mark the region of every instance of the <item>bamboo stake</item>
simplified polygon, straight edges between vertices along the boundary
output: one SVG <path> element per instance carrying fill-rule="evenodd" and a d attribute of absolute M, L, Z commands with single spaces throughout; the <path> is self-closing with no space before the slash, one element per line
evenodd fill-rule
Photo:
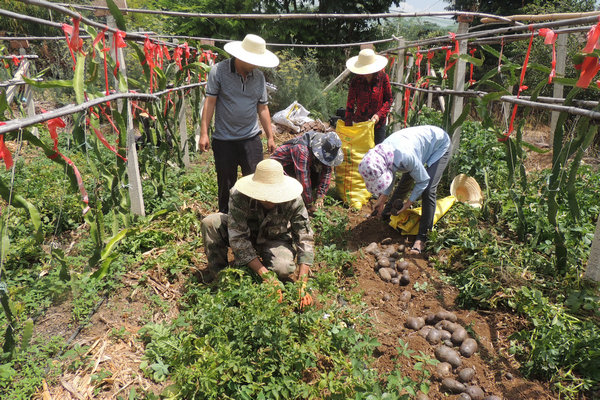
<path fill-rule="evenodd" d="M 437 16 L 458 16 L 487 17 L 513 24 L 519 23 L 504 17 L 486 13 L 459 11 L 430 12 L 416 13 L 373 13 L 351 14 L 327 13 L 308 13 L 264 14 L 223 14 L 201 13 L 182 12 L 161 10 L 155 10 L 128 8 L 121 8 L 122 12 L 149 14 L 195 18 L 220 19 L 250 19 L 257 20 L 274 19 L 278 20 L 289 19 L 364 19 L 399 18 Z M 92 10 L 108 10 L 108 7 L 59 3 L 55 3 L 65 7 L 70 7 L 75 9 Z M 30 4 L 39 5 L 40 0 L 18 0 Z"/>
<path fill-rule="evenodd" d="M 37 59 L 40 57 L 36 55 L 14 55 L 16 57 L 20 59 Z M 9 55 L 10 56 L 0 56 L 0 59 L 12 59 L 13 57 L 13 55 Z"/>
<path fill-rule="evenodd" d="M 556 44 L 556 75 L 564 76 L 566 66 L 567 48 L 567 43 L 568 35 L 564 34 L 558 36 Z M 559 112 L 552 112 L 551 116 L 550 131 L 549 143 L 553 143 L 554 136 L 554 132 L 558 121 L 559 116 Z M 561 98 L 564 93 L 564 87 L 562 84 L 554 82 L 553 87 L 553 96 L 557 98 Z"/>
<path fill-rule="evenodd" d="M 600 112 L 582 109 L 577 107 L 542 103 L 532 101 L 524 100 L 515 96 L 502 96 L 500 100 L 511 103 L 528 106 L 535 108 L 545 109 L 553 111 L 566 112 L 570 114 L 578 115 L 586 117 L 593 119 L 600 119 Z"/>
<path fill-rule="evenodd" d="M 454 71 L 453 90 L 464 90 L 466 69 L 466 61 L 460 58 L 458 58 L 456 62 Z M 463 111 L 463 97 L 457 96 L 452 103 L 452 107 L 450 115 L 452 125 L 460 118 Z M 451 136 L 450 158 L 454 155 L 460 146 L 460 139 L 462 130 L 461 126 L 457 126 L 453 132 L 448 132 Z M 458 40 L 459 55 L 463 55 L 467 53 L 467 39 Z M 457 35 L 468 32 L 469 23 L 465 21 L 460 22 L 457 31 Z"/>
<path fill-rule="evenodd" d="M 513 21 L 526 21 L 530 22 L 535 21 L 544 21 L 549 20 L 554 21 L 580 17 L 600 15 L 600 11 L 590 11 L 592 12 L 570 13 L 556 13 L 548 14 L 526 15 L 519 15 L 507 16 L 507 18 Z M 494 23 L 500 21 L 493 17 L 485 17 L 481 19 L 481 24 Z"/>
<path fill-rule="evenodd" d="M 118 93 L 88 101 L 77 105 L 71 104 L 52 111 L 30 117 L 14 120 L 6 121 L 5 125 L 0 126 L 0 134 L 2 134 L 24 128 L 47 121 L 51 119 L 61 117 L 83 111 L 94 106 L 119 99 L 133 99 L 143 101 L 158 101 L 162 95 L 178 90 L 186 89 L 205 85 L 206 83 L 202 83 L 197 83 L 169 89 L 152 94 L 138 93 Z"/>
<path fill-rule="evenodd" d="M 404 82 L 404 71 L 405 55 L 405 51 L 401 50 L 403 51 L 399 51 L 398 56 L 396 68 L 396 79 L 400 82 Z M 402 101 L 403 97 L 401 91 L 398 91 L 395 98 L 393 103 L 394 111 L 397 115 L 400 115 L 402 111 Z M 399 119 L 393 126 L 394 132 L 402 128 L 401 119 Z M 403 46 L 405 42 L 403 38 L 401 37 L 397 39 L 399 47 Z"/>

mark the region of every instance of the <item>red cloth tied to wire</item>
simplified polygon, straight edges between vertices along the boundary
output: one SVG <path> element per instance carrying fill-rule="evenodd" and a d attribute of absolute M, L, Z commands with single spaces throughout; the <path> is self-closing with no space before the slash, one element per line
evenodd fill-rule
<path fill-rule="evenodd" d="M 81 175 L 78 169 L 71 159 L 62 154 L 58 149 L 58 137 L 57 128 L 64 128 L 66 125 L 63 120 L 59 117 L 50 120 L 46 122 L 49 132 L 54 143 L 53 146 L 53 151 L 56 153 L 48 158 L 53 159 L 58 156 L 62 157 L 65 162 L 73 169 L 74 174 L 76 178 L 77 184 L 82 197 L 82 201 L 87 205 L 83 211 L 83 215 L 89 211 L 89 199 L 82 180 Z"/>
<path fill-rule="evenodd" d="M 120 30 L 116 30 L 118 31 L 113 35 L 113 43 L 115 48 L 114 55 L 115 53 L 116 63 L 115 68 L 112 74 L 116 77 L 117 75 L 117 71 L 119 70 L 120 64 L 118 54 L 118 49 L 121 48 L 127 47 L 127 45 L 124 39 L 127 35 L 126 32 Z"/>
<path fill-rule="evenodd" d="M 21 60 L 24 57 L 17 57 L 16 55 L 12 55 L 12 60 L 14 65 L 17 66 L 20 64 Z M 8 66 L 5 67 L 8 68 Z"/>
<path fill-rule="evenodd" d="M 468 82 L 470 86 L 471 85 L 472 85 L 476 83 L 476 82 L 473 78 L 473 63 L 470 63 L 470 78 Z M 476 48 L 472 48 L 469 52 L 472 58 L 473 58 L 476 51 Z"/>
<path fill-rule="evenodd" d="M 155 53 L 157 45 L 155 45 L 149 38 L 147 34 L 144 44 L 144 48 L 145 60 L 141 63 L 144 64 L 144 63 L 148 64 L 150 77 L 150 93 L 154 92 L 153 91 L 153 82 L 155 62 Z"/>
<path fill-rule="evenodd" d="M 178 66 L 180 71 L 183 67 L 182 66 L 182 61 L 181 59 L 183 51 L 183 49 L 184 48 L 178 47 L 174 50 L 173 55 L 173 59 L 176 63 Z"/>
<path fill-rule="evenodd" d="M 415 59 L 415 63 L 417 71 L 417 84 L 421 77 L 421 70 L 420 66 L 423 58 L 423 54 L 419 52 L 419 46 L 417 46 L 417 51 Z"/>
<path fill-rule="evenodd" d="M 551 71 L 549 77 L 548 83 L 552 83 L 553 78 L 556 76 L 556 49 L 555 45 L 558 35 L 551 29 L 547 28 L 543 28 L 538 31 L 539 36 L 545 37 L 544 44 L 552 45 L 552 56 Z"/>
<path fill-rule="evenodd" d="M 581 73 L 576 86 L 582 88 L 587 88 L 596 74 L 597 74 L 600 69 L 600 64 L 597 56 L 586 56 L 581 64 L 576 65 L 575 68 L 581 71 Z M 591 28 L 587 35 L 588 40 L 583 52 L 586 53 L 591 53 L 596 49 L 600 48 L 598 42 L 600 38 L 600 22 Z"/>
<path fill-rule="evenodd" d="M 519 98 L 522 91 L 528 89 L 528 87 L 523 85 L 524 77 L 526 72 L 531 50 L 533 40 L 535 33 L 533 28 L 530 24 L 529 29 L 531 34 L 527 52 L 525 58 L 523 66 L 521 71 L 519 87 L 517 94 L 517 98 Z M 503 135 L 503 137 L 499 138 L 498 141 L 503 142 L 507 141 L 514 129 L 514 122 L 518 106 L 516 103 L 513 108 L 508 130 Z"/>
<path fill-rule="evenodd" d="M 596 49 L 600 48 L 599 42 L 600 36 L 600 15 L 598 18 L 599 21 L 597 25 L 593 26 L 587 34 L 587 42 L 585 47 L 583 50 L 584 53 L 592 53 Z"/>
<path fill-rule="evenodd" d="M 404 123 L 405 127 L 407 127 L 407 123 L 408 113 L 410 106 L 410 97 L 411 93 L 410 92 L 410 88 L 406 87 L 408 88 L 405 88 L 404 97 L 405 104 L 404 117 Z M 407 86 L 412 87 L 410 84 Z"/>
<path fill-rule="evenodd" d="M 447 72 L 455 65 L 457 60 L 456 59 L 450 62 L 449 62 L 452 55 L 457 54 L 459 54 L 459 43 L 457 39 L 456 41 L 456 34 L 452 32 L 449 32 L 450 39 L 454 41 L 454 46 L 455 46 L 453 50 L 450 50 L 450 48 L 451 47 L 445 46 L 446 54 L 445 63 L 445 67 L 443 73 L 443 78 L 446 79 L 447 77 Z"/>
<path fill-rule="evenodd" d="M 93 43 L 92 50 L 101 40 L 102 44 L 102 48 L 101 50 L 103 54 L 104 75 L 105 79 L 105 95 L 109 95 L 108 71 L 107 70 L 107 52 L 111 51 L 106 46 L 106 33 L 108 29 L 106 26 L 96 37 Z M 94 54 L 95 56 L 95 50 L 93 50 Z"/>
<path fill-rule="evenodd" d="M 0 158 L 4 161 L 6 168 L 6 170 L 8 170 L 12 167 L 13 163 L 12 155 L 7 147 L 4 142 L 5 134 L 1 134 L 0 139 Z M 0 122 L 0 126 L 7 124 L 4 122 Z"/>
<path fill-rule="evenodd" d="M 65 35 L 66 41 L 71 55 L 74 63 L 73 68 L 75 70 L 76 61 L 75 54 L 80 53 L 84 55 L 82 48 L 83 46 L 83 40 L 79 36 L 79 26 L 80 20 L 78 17 L 77 19 L 73 18 L 73 26 L 68 25 L 63 23 L 61 27 Z"/>
<path fill-rule="evenodd" d="M 431 61 L 433 58 L 435 54 L 433 51 L 429 50 L 428 50 L 426 58 L 427 58 L 427 65 L 426 63 L 427 71 L 427 76 L 431 76 Z M 429 87 L 429 79 L 427 79 L 424 85 L 425 87 Z"/>

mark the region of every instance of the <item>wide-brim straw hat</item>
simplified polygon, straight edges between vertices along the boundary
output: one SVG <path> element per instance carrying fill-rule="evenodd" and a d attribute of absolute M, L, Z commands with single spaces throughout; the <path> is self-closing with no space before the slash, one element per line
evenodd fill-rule
<path fill-rule="evenodd" d="M 316 158 L 325 165 L 332 167 L 336 167 L 343 162 L 343 156 L 342 143 L 338 135 L 334 132 L 325 132 L 327 133 L 318 132 L 312 137 L 311 144 L 311 148 Z"/>
<path fill-rule="evenodd" d="M 245 176 L 239 179 L 234 186 L 237 190 L 247 196 L 260 201 L 267 201 L 273 203 L 281 203 L 293 200 L 302 194 L 303 188 L 301 184 L 295 179 L 285 175 L 282 166 L 278 161 L 271 159 L 266 159 L 258 163 L 254 174 Z"/>
<path fill-rule="evenodd" d="M 224 46 L 224 50 L 236 58 L 253 65 L 270 68 L 276 67 L 279 63 L 278 57 L 270 51 L 266 49 L 266 42 L 260 37 L 253 34 L 247 34 L 243 40 L 244 41 L 237 41 L 229 42 Z"/>
<path fill-rule="evenodd" d="M 479 208 L 481 207 L 483 198 L 481 188 L 475 179 L 465 174 L 458 174 L 453 180 L 450 187 L 450 192 L 458 201 L 466 203 L 474 207 Z"/>
<path fill-rule="evenodd" d="M 388 61 L 386 57 L 378 55 L 371 49 L 364 49 L 360 51 L 358 56 L 354 56 L 346 61 L 346 67 L 352 72 L 356 74 L 363 75 L 374 73 L 380 71 L 387 65 Z"/>

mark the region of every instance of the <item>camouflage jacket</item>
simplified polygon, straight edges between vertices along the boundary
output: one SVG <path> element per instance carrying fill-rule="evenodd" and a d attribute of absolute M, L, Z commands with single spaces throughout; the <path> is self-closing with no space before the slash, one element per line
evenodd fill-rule
<path fill-rule="evenodd" d="M 314 258 L 314 247 L 313 232 L 311 228 L 307 211 L 301 196 L 291 201 L 278 204 L 271 210 L 265 210 L 258 201 L 243 194 L 233 188 L 230 193 L 229 207 L 228 230 L 229 243 L 233 251 L 236 261 L 244 265 L 256 258 L 257 254 L 254 245 L 263 245 L 271 241 L 286 241 L 294 244 L 297 254 L 297 262 L 312 265 Z"/>

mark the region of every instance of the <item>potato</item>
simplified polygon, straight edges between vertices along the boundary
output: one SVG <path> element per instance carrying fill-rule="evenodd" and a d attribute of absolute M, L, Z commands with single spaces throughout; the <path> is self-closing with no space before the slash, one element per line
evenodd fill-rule
<path fill-rule="evenodd" d="M 474 339 L 470 338 L 466 338 L 462 343 L 459 350 L 461 354 L 465 357 L 470 357 L 476 352 L 478 348 L 478 344 L 477 343 Z"/>
<path fill-rule="evenodd" d="M 461 393 L 457 398 L 457 400 L 471 400 L 471 397 L 469 395 L 465 393 Z"/>
<path fill-rule="evenodd" d="M 453 367 L 457 368 L 462 365 L 462 361 L 459 354 L 453 349 L 445 345 L 441 345 L 435 349 L 435 355 L 438 360 L 442 362 L 446 362 L 450 363 Z"/>
<path fill-rule="evenodd" d="M 420 329 L 418 333 L 421 337 L 426 338 L 429 332 L 433 329 L 434 329 L 433 327 L 426 325 Z"/>
<path fill-rule="evenodd" d="M 419 392 L 415 398 L 415 400 L 429 400 L 429 397 L 423 393 L 421 392 Z"/>
<path fill-rule="evenodd" d="M 451 341 L 456 345 L 460 345 L 468 336 L 468 334 L 466 330 L 461 326 L 455 330 L 452 334 Z"/>
<path fill-rule="evenodd" d="M 449 363 L 445 362 L 441 362 L 435 366 L 435 374 L 438 379 L 442 379 L 451 375 L 452 373 L 452 367 Z"/>
<path fill-rule="evenodd" d="M 434 328 L 429 331 L 429 332 L 426 338 L 426 339 L 431 345 L 439 344 L 441 340 L 441 335 L 440 331 Z"/>
<path fill-rule="evenodd" d="M 366 247 L 365 247 L 364 251 L 369 254 L 375 254 L 378 249 L 379 249 L 377 244 L 376 242 L 372 242 Z"/>
<path fill-rule="evenodd" d="M 400 285 L 405 286 L 409 284 L 410 282 L 410 276 L 408 272 L 408 270 L 404 270 L 400 278 Z"/>
<path fill-rule="evenodd" d="M 377 263 L 379 266 L 379 268 L 388 268 L 390 267 L 390 263 L 388 258 L 387 257 L 383 257 L 378 259 Z"/>
<path fill-rule="evenodd" d="M 465 369 L 461 369 L 458 373 L 458 378 L 461 382 L 466 383 L 470 382 L 474 377 L 475 375 L 475 370 L 472 368 L 463 368 Z"/>
<path fill-rule="evenodd" d="M 407 270 L 410 265 L 410 263 L 404 260 L 397 260 L 395 266 L 397 271 L 400 272 Z"/>
<path fill-rule="evenodd" d="M 393 277 L 395 278 L 391 278 L 390 283 L 397 285 L 399 284 L 399 278 L 397 277 Z"/>
<path fill-rule="evenodd" d="M 379 270 L 379 274 L 381 278 L 383 281 L 388 282 L 391 280 L 391 277 L 389 273 L 387 268 L 382 268 Z"/>
<path fill-rule="evenodd" d="M 424 320 L 422 317 L 409 317 L 406 322 L 405 325 L 407 328 L 415 330 L 419 330 L 420 329 L 425 325 Z"/>
<path fill-rule="evenodd" d="M 405 290 L 400 294 L 399 299 L 400 301 L 407 302 L 411 300 L 412 295 L 410 291 Z"/>
<path fill-rule="evenodd" d="M 436 320 L 435 314 L 430 314 L 425 317 L 425 321 L 427 325 L 435 325 L 437 321 Z"/>
<path fill-rule="evenodd" d="M 392 267 L 393 268 L 388 268 L 388 272 L 389 272 L 391 277 L 394 278 L 394 277 L 398 277 L 398 272 Z"/>
<path fill-rule="evenodd" d="M 443 341 L 450 340 L 452 335 L 449 331 L 442 329 L 440 330 L 441 336 L 441 340 Z"/>
<path fill-rule="evenodd" d="M 390 294 L 389 293 L 385 293 L 382 297 L 382 300 L 386 302 L 390 300 L 391 298 Z"/>
<path fill-rule="evenodd" d="M 402 253 L 404 253 L 405 249 L 405 245 L 404 244 L 400 244 L 398 247 L 397 252 Z"/>
<path fill-rule="evenodd" d="M 503 400 L 499 397 L 494 395 L 491 395 L 486 397 L 482 400 Z"/>
<path fill-rule="evenodd" d="M 464 392 L 470 396 L 472 400 L 483 400 L 485 395 L 482 389 L 478 386 L 468 386 Z"/>
<path fill-rule="evenodd" d="M 442 381 L 442 391 L 449 393 L 453 393 L 456 394 L 464 392 L 466 390 L 466 386 L 463 384 L 451 378 L 444 378 Z"/>
<path fill-rule="evenodd" d="M 444 310 L 442 310 L 435 314 L 436 317 L 438 321 L 445 320 L 452 321 L 450 322 L 455 322 L 457 321 L 457 317 L 454 313 Z"/>
<path fill-rule="evenodd" d="M 446 330 L 452 333 L 460 327 L 461 327 L 459 324 L 451 322 L 446 320 L 442 320 L 435 324 L 436 329 L 441 329 Z"/>
<path fill-rule="evenodd" d="M 445 345 L 449 347 L 453 347 L 454 345 L 451 340 L 444 340 L 442 343 Z"/>

